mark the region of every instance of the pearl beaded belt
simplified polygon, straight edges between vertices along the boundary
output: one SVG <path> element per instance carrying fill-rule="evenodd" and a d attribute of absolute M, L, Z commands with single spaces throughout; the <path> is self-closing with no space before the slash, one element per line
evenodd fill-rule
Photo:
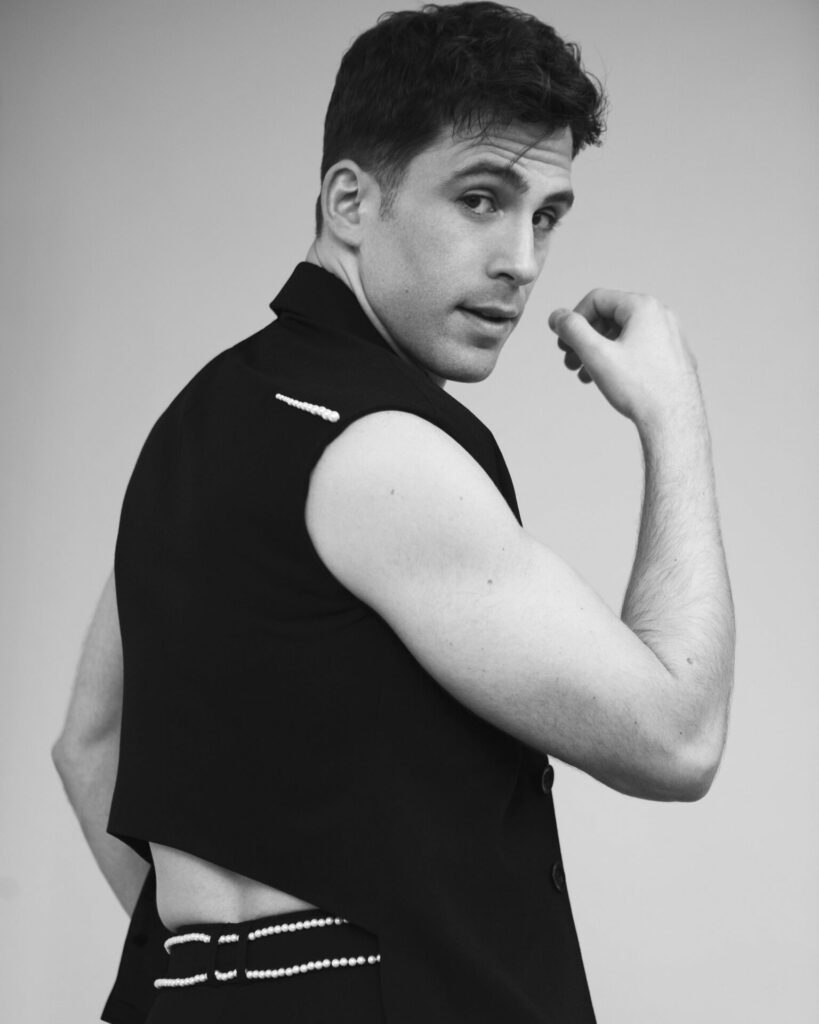
<path fill-rule="evenodd" d="M 165 942 L 165 950 L 170 954 L 169 975 L 153 981 L 155 988 L 182 988 L 202 984 L 220 984 L 281 979 L 320 970 L 379 964 L 380 960 L 376 936 L 342 918 L 327 915 L 310 909 L 234 924 L 192 925 L 182 929 Z"/>

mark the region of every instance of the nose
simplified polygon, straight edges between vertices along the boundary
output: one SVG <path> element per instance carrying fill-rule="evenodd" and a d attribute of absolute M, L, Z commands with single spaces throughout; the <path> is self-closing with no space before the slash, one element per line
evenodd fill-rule
<path fill-rule="evenodd" d="M 490 260 L 488 269 L 490 276 L 504 278 L 519 286 L 528 285 L 535 281 L 541 269 L 542 257 L 536 246 L 533 227 L 531 221 L 523 222 L 509 220 L 505 226 L 505 231 L 497 241 L 497 245 Z"/>

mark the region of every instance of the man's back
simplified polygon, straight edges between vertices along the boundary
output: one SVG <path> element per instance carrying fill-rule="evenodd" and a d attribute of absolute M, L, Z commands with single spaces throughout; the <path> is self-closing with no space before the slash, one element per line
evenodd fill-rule
<path fill-rule="evenodd" d="M 450 1018 L 468 1010 L 471 1019 L 537 1021 L 539 1005 L 572 1006 L 576 1019 L 593 1019 L 567 895 L 550 793 L 553 772 L 547 758 L 470 711 L 430 677 L 383 617 L 334 578 L 312 548 L 304 516 L 312 467 L 333 439 L 388 414 L 422 419 L 463 448 L 517 514 L 511 483 L 491 434 L 468 411 L 385 345 L 345 285 L 319 267 L 301 264 L 274 304 L 278 322 L 210 362 L 161 416 L 138 459 L 124 501 L 117 546 L 116 577 L 126 673 L 120 763 L 109 828 L 139 851 L 156 842 L 293 895 L 310 906 L 341 915 L 378 936 L 385 1007 L 396 1022 L 407 1012 L 429 1016 L 447 1006 Z M 208 906 L 187 905 L 196 913 L 185 924 L 207 919 Z M 171 879 L 158 877 L 159 897 Z"/>

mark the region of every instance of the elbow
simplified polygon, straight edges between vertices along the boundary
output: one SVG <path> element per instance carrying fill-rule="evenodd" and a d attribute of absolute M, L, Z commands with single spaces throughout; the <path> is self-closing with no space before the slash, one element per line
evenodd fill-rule
<path fill-rule="evenodd" d="M 53 744 L 51 748 L 51 759 L 58 773 L 62 774 L 62 770 L 66 759 L 65 743 L 62 734 Z"/>
<path fill-rule="evenodd" d="M 657 746 L 663 752 L 662 761 L 665 795 L 659 799 L 683 802 L 699 801 L 708 794 L 718 771 L 724 751 L 727 732 L 727 701 L 721 706 L 698 710 L 696 714 L 677 714 L 669 716 L 662 731 L 662 738 L 657 737 Z"/>
<path fill-rule="evenodd" d="M 66 721 L 60 734 L 51 747 L 51 758 L 60 776 L 83 770 L 86 765 L 95 763 L 102 757 L 117 756 L 120 736 L 120 725 L 119 718 L 109 717 L 90 720 L 76 716 Z"/>
<path fill-rule="evenodd" d="M 598 773 L 596 777 L 625 795 L 658 802 L 694 802 L 700 800 L 708 793 L 718 770 L 721 753 L 702 745 L 679 745 L 653 746 L 650 754 L 646 749 L 636 761 L 634 750 L 627 764 L 619 762 L 615 770 Z"/>
<path fill-rule="evenodd" d="M 52 762 L 64 783 L 73 778 L 84 773 L 89 765 L 96 762 L 111 740 L 96 740 L 88 736 L 79 736 L 64 730 L 52 746 L 51 751 Z"/>
<path fill-rule="evenodd" d="M 717 742 L 702 740 L 698 742 L 681 744 L 669 754 L 666 784 L 667 800 L 683 802 L 695 802 L 706 796 L 712 785 L 720 764 L 724 745 L 722 741 Z"/>
<path fill-rule="evenodd" d="M 706 759 L 694 758 L 687 752 L 678 756 L 670 755 L 663 758 L 662 763 L 655 763 L 650 766 L 644 764 L 616 782 L 608 781 L 610 785 L 627 795 L 658 802 L 694 802 L 703 798 L 709 791 L 718 767 L 718 762 Z"/>
<path fill-rule="evenodd" d="M 696 802 L 707 795 L 716 777 L 724 751 L 727 729 L 727 713 L 706 712 L 697 719 L 691 715 L 670 714 L 666 711 L 641 730 L 637 742 L 629 743 L 628 758 L 620 758 L 614 773 L 596 776 L 622 793 L 644 799 L 663 802 Z"/>
<path fill-rule="evenodd" d="M 621 792 L 644 799 L 663 802 L 694 802 L 700 800 L 709 792 L 720 765 L 724 743 L 724 735 L 720 730 L 719 735 L 686 737 L 679 733 L 671 737 L 657 738 L 644 748 L 638 762 L 632 761 L 622 785 L 615 785 Z"/>
<path fill-rule="evenodd" d="M 65 740 L 64 736 L 60 736 L 51 747 L 51 759 L 64 789 L 69 798 L 73 788 L 76 771 L 76 763 Z"/>
<path fill-rule="evenodd" d="M 693 802 L 701 800 L 709 792 L 719 766 L 719 760 L 709 760 L 687 765 L 685 771 L 678 777 L 675 794 L 672 799 L 681 802 Z"/>
<path fill-rule="evenodd" d="M 51 758 L 54 766 L 61 779 L 65 780 L 71 773 L 72 765 L 76 764 L 76 752 L 72 748 L 64 733 L 63 732 L 53 744 L 51 748 Z"/>
<path fill-rule="evenodd" d="M 51 746 L 51 758 L 69 801 L 76 809 L 87 796 L 90 791 L 98 787 L 100 780 L 115 771 L 118 752 L 118 743 L 106 742 L 89 743 L 85 737 L 81 738 L 74 735 L 69 731 L 62 734 Z"/>

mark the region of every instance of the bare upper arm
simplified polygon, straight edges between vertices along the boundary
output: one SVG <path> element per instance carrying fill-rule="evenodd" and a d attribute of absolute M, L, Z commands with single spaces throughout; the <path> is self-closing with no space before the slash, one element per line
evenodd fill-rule
<path fill-rule="evenodd" d="M 105 584 L 82 648 L 64 726 L 55 748 L 66 755 L 83 747 L 119 734 L 121 715 L 123 674 L 122 661 L 122 649 L 113 570 Z"/>
<path fill-rule="evenodd" d="M 672 678 L 659 660 L 567 563 L 523 530 L 488 476 L 463 448 L 433 424 L 405 412 L 378 412 L 353 423 L 326 449 L 313 472 L 306 510 L 307 527 L 319 555 L 335 577 L 388 622 L 416 658 L 439 683 L 476 713 L 533 746 L 557 756 L 622 791 L 662 798 L 675 770 L 668 762 L 673 719 Z"/>

